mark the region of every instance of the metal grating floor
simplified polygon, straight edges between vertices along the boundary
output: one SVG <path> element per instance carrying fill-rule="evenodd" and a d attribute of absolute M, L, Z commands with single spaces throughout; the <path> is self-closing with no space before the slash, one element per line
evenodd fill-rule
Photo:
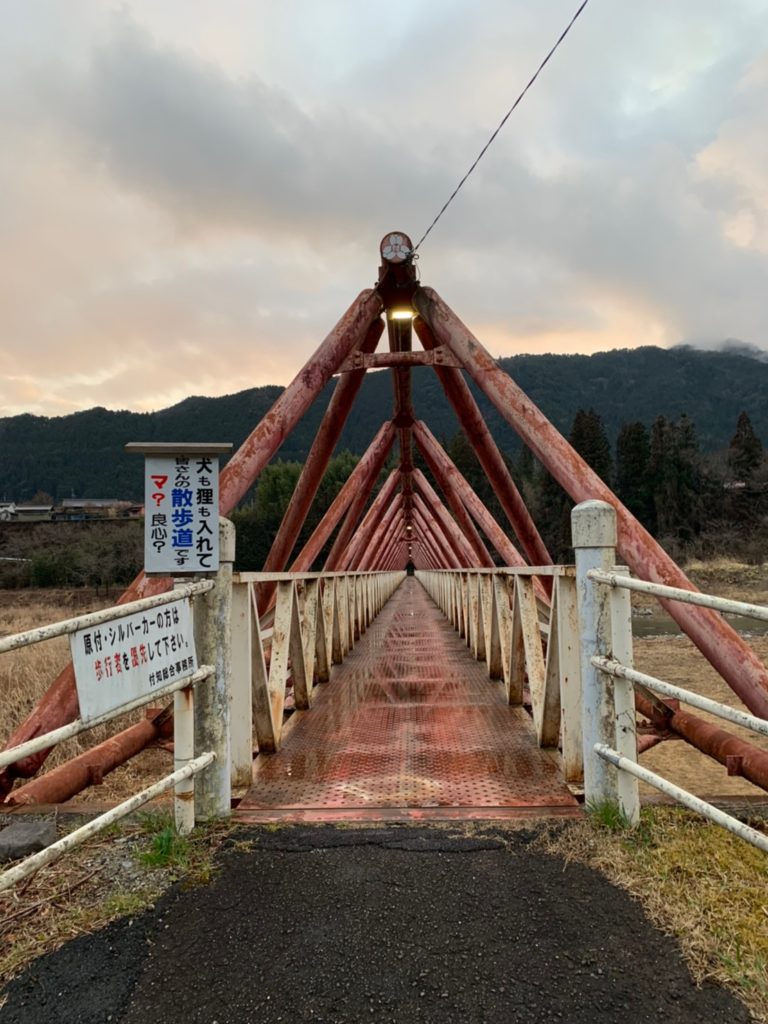
<path fill-rule="evenodd" d="M 536 808 L 575 814 L 577 805 L 550 757 L 537 747 L 530 718 L 524 710 L 507 706 L 502 685 L 489 680 L 485 664 L 475 661 L 461 639 L 415 579 L 407 579 L 396 592 L 341 666 L 335 667 L 331 682 L 315 688 L 311 711 L 298 712 L 280 753 L 257 757 L 253 785 L 237 808 L 236 816 L 251 821 L 391 818 L 396 808 L 409 818 L 516 816 L 515 809 Z"/>

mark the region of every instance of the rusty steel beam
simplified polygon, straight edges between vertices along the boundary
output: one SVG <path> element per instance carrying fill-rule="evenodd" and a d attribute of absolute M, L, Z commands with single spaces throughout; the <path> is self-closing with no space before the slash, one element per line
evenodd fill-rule
<path fill-rule="evenodd" d="M 456 542 L 452 532 L 445 530 L 435 511 L 429 507 L 420 493 L 414 493 L 414 510 L 420 514 L 427 527 L 440 542 L 445 551 L 450 553 L 453 565 L 457 568 L 467 568 L 469 564 L 465 560 L 462 548 Z"/>
<path fill-rule="evenodd" d="M 220 510 L 224 516 L 234 508 L 293 429 L 339 366 L 352 350 L 361 346 L 371 325 L 383 310 L 380 298 L 374 290 L 366 290 L 360 294 L 303 368 L 281 395 L 271 409 L 237 451 L 222 472 L 220 484 Z"/>
<path fill-rule="evenodd" d="M 339 571 L 350 570 L 356 563 L 361 553 L 365 550 L 393 497 L 399 481 L 399 470 L 393 469 L 368 510 L 356 534 L 350 542 L 339 563 Z"/>
<path fill-rule="evenodd" d="M 434 463 L 440 465 L 443 476 L 450 480 L 470 514 L 498 553 L 506 566 L 523 566 L 527 563 L 499 525 L 423 421 L 417 421 L 414 427 L 414 435 L 418 445 L 430 465 Z"/>
<path fill-rule="evenodd" d="M 415 484 L 438 518 L 445 533 L 453 537 L 454 547 L 461 556 L 465 567 L 475 567 L 476 559 L 471 547 L 454 520 L 446 507 L 421 470 L 417 468 L 414 470 L 413 479 Z"/>
<path fill-rule="evenodd" d="M 635 691 L 636 709 L 658 728 L 678 735 L 688 743 L 729 769 L 738 769 L 734 772 L 762 789 L 768 790 L 768 752 L 757 747 L 708 722 L 689 712 L 679 710 L 670 702 L 663 701 L 666 713 L 660 716 L 656 703 L 651 701 L 636 686 Z"/>
<path fill-rule="evenodd" d="M 370 478 L 369 482 L 362 486 L 353 498 L 346 515 L 323 568 L 324 572 L 339 571 L 342 567 L 342 561 L 353 538 L 354 533 L 369 497 L 378 477 L 378 473 Z M 397 474 L 393 471 L 384 486 L 391 482 L 392 491 L 397 482 Z"/>
<path fill-rule="evenodd" d="M 312 445 L 263 567 L 263 572 L 280 572 L 284 571 L 315 497 L 365 375 L 365 368 L 346 374 L 337 384 Z M 384 330 L 384 321 L 379 318 L 373 321 L 367 331 L 357 354 L 374 352 Z M 260 613 L 266 610 L 276 589 L 277 583 L 264 583 L 258 589 L 258 605 Z"/>
<path fill-rule="evenodd" d="M 495 564 L 451 477 L 444 469 L 443 460 L 434 459 L 418 445 L 432 474 L 443 493 L 456 520 L 458 525 L 474 552 L 474 564 L 478 567 L 493 568 Z"/>
<path fill-rule="evenodd" d="M 378 552 L 375 556 L 375 560 L 372 568 L 382 568 L 387 565 L 392 554 L 396 549 L 400 541 L 404 522 L 404 514 L 401 500 L 398 507 L 398 511 L 392 522 L 390 533 L 385 539 Z"/>
<path fill-rule="evenodd" d="M 545 545 L 478 406 L 460 370 L 435 364 L 434 368 L 458 420 L 478 459 L 530 564 L 539 565 L 552 564 L 552 559 Z M 418 317 L 414 323 L 415 330 L 426 350 L 436 351 L 437 343 L 427 323 Z"/>
<path fill-rule="evenodd" d="M 414 531 L 425 546 L 432 552 L 440 568 L 460 568 L 452 552 L 444 546 L 441 537 L 431 530 L 429 522 L 424 518 L 419 509 L 414 507 L 412 521 L 414 525 Z"/>
<path fill-rule="evenodd" d="M 172 737 L 172 705 L 149 719 L 144 720 L 108 739 L 34 780 L 13 790 L 9 795 L 6 806 L 63 803 L 91 785 L 98 785 L 106 775 L 140 752 L 149 744 L 165 736 Z"/>
<path fill-rule="evenodd" d="M 304 572 L 309 570 L 317 558 L 347 509 L 361 490 L 368 494 L 373 482 L 378 475 L 390 451 L 395 435 L 395 427 L 390 421 L 381 426 L 365 453 L 357 464 L 304 547 L 290 567 L 290 572 Z"/>
<path fill-rule="evenodd" d="M 362 351 L 353 352 L 339 368 L 338 373 L 343 374 L 362 369 L 381 368 L 397 366 L 439 366 L 460 367 L 460 363 L 447 349 L 438 346 L 430 351 L 403 351 L 375 352 L 371 354 L 366 354 Z"/>
<path fill-rule="evenodd" d="M 431 328 L 436 339 L 451 349 L 483 391 L 559 484 L 577 502 L 596 498 L 610 503 L 617 510 L 618 550 L 623 561 L 641 578 L 693 591 L 697 589 L 678 566 L 507 374 L 500 367 L 468 329 L 432 289 L 418 288 L 414 296 L 414 306 Z M 751 711 L 760 717 L 768 718 L 768 671 L 751 648 L 721 616 L 713 610 L 662 599 L 661 603 L 673 618 Z"/>
<path fill-rule="evenodd" d="M 377 564 L 377 558 L 381 554 L 393 531 L 393 524 L 402 505 L 402 494 L 397 494 L 393 499 L 391 504 L 383 516 L 366 548 L 355 567 L 355 571 L 365 571 L 374 568 Z"/>
<path fill-rule="evenodd" d="M 358 296 L 299 373 L 285 389 L 270 410 L 223 469 L 220 478 L 220 514 L 227 515 L 232 511 L 346 357 L 361 344 L 370 325 L 383 311 L 382 299 L 374 289 L 367 289 Z M 56 678 L 32 711 L 8 739 L 4 749 L 14 746 L 73 721 L 79 715 L 73 670 L 70 663 Z M 50 751 L 41 751 L 0 771 L 0 799 L 9 792 L 16 778 L 32 776 L 44 762 Z M 164 578 L 148 578 L 141 572 L 116 603 L 125 603 L 168 590 L 172 580 Z"/>

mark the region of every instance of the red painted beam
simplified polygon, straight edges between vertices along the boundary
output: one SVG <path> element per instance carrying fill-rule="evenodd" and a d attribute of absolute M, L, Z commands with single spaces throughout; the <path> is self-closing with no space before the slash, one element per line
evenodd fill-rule
<path fill-rule="evenodd" d="M 450 564 L 458 569 L 467 567 L 461 548 L 455 543 L 452 534 L 446 532 L 438 518 L 431 508 L 427 506 L 421 494 L 414 492 L 414 511 L 420 514 L 428 529 L 439 542 L 441 547 L 450 557 Z"/>
<path fill-rule="evenodd" d="M 393 499 L 391 504 L 384 514 L 371 539 L 355 567 L 355 571 L 365 571 L 376 567 L 378 556 L 382 553 L 387 541 L 392 537 L 393 525 L 397 515 L 402 506 L 402 494 L 397 494 Z"/>
<path fill-rule="evenodd" d="M 416 468 L 413 475 L 414 483 L 438 518 L 445 534 L 452 536 L 454 549 L 461 555 L 462 564 L 467 567 L 476 567 L 476 558 L 468 542 L 445 506 L 421 470 Z"/>
<path fill-rule="evenodd" d="M 417 421 L 414 427 L 414 436 L 419 447 L 430 465 L 438 464 L 444 477 L 450 480 L 452 485 L 477 524 L 483 531 L 505 564 L 511 566 L 526 566 L 525 561 L 478 496 L 452 461 L 423 421 Z"/>
<path fill-rule="evenodd" d="M 342 571 L 353 568 L 360 556 L 365 550 L 393 497 L 399 481 L 399 472 L 396 468 L 391 473 L 366 514 L 358 531 L 351 541 L 340 561 L 339 568 Z"/>
<path fill-rule="evenodd" d="M 478 385 L 546 468 L 575 502 L 597 498 L 612 504 L 617 510 L 619 554 L 637 576 L 651 581 L 693 591 L 697 589 L 669 556 L 516 384 L 498 365 L 477 339 L 432 289 L 418 288 L 414 297 L 414 305 L 440 343 L 447 346 L 461 361 Z M 754 714 L 768 719 L 768 672 L 753 650 L 720 615 L 712 610 L 665 600 L 661 602 L 682 629 Z"/>
<path fill-rule="evenodd" d="M 368 494 L 390 451 L 395 435 L 395 426 L 390 422 L 386 422 L 379 430 L 367 450 L 354 469 L 300 553 L 291 565 L 290 572 L 308 572 L 347 509 L 361 490 Z"/>
<path fill-rule="evenodd" d="M 461 425 L 519 541 L 521 547 L 531 565 L 544 565 L 552 563 L 552 559 L 541 537 L 503 457 L 496 444 L 481 412 L 460 370 L 436 365 L 434 369 Z M 419 317 L 414 322 L 415 330 L 426 350 L 431 350 L 438 346 L 427 323 Z"/>
<path fill-rule="evenodd" d="M 366 373 L 363 368 L 346 374 L 336 384 L 333 395 L 323 418 L 263 567 L 263 572 L 280 572 L 284 571 L 312 504 Z M 376 349 L 384 328 L 384 321 L 376 318 L 368 329 L 359 350 L 365 353 L 371 353 Z M 259 587 L 258 603 L 260 612 L 264 611 L 269 605 L 276 588 L 276 583 L 266 583 Z"/>

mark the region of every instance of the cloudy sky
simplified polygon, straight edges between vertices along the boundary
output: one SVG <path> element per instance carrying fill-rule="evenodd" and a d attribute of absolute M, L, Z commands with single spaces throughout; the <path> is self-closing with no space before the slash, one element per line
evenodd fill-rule
<path fill-rule="evenodd" d="M 0 416 L 26 411 L 54 416 L 93 406 L 154 410 L 193 394 L 215 395 L 290 379 L 359 291 L 375 281 L 379 238 L 393 228 L 420 236 L 578 5 L 573 0 L 132 0 L 0 0 Z M 594 0 L 421 251 L 421 279 L 436 288 L 496 355 L 520 352 L 585 352 L 651 343 L 716 345 L 731 337 L 768 350 L 768 0 Z"/>

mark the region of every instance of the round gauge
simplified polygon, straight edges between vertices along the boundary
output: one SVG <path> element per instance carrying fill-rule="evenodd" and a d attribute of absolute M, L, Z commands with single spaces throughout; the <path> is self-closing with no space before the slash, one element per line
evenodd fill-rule
<path fill-rule="evenodd" d="M 380 248 L 382 258 L 389 263 L 403 263 L 410 257 L 412 249 L 412 244 L 410 238 L 403 233 L 397 232 L 392 232 L 385 236 L 382 240 Z"/>

